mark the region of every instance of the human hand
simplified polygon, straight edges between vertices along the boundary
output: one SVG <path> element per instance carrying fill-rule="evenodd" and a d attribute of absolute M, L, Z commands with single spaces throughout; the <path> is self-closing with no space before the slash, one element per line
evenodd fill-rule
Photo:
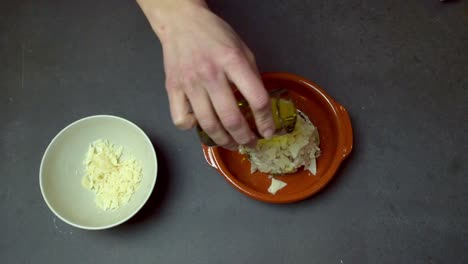
<path fill-rule="evenodd" d="M 138 0 L 139 3 L 162 44 L 166 77 L 166 89 L 168 94 L 172 119 L 175 125 L 181 129 L 190 129 L 198 123 L 201 127 L 218 145 L 233 149 L 239 144 L 243 145 L 255 143 L 256 138 L 239 109 L 236 100 L 230 87 L 230 83 L 234 84 L 248 102 L 252 110 L 259 133 L 264 137 L 269 138 L 274 132 L 274 125 L 269 97 L 261 81 L 252 52 L 247 47 L 228 24 L 210 11 L 203 0 Z"/>

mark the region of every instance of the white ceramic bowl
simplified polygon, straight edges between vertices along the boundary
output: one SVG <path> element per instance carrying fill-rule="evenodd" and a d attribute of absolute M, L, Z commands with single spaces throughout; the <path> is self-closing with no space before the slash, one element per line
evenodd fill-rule
<path fill-rule="evenodd" d="M 128 220 L 141 209 L 150 196 L 155 185 L 157 174 L 157 163 L 156 154 L 151 142 L 144 132 L 134 124 L 122 118 L 108 115 L 97 115 L 81 119 L 69 125 L 57 134 L 45 151 L 40 168 L 40 186 L 42 194 L 48 206 L 60 219 L 73 226 L 80 228 L 92 230 L 104 229 L 116 226 Z M 124 148 L 123 159 L 128 153 L 141 162 L 143 171 L 142 180 L 139 187 L 128 203 L 115 210 L 103 211 L 96 206 L 94 201 L 95 193 L 82 187 L 81 180 L 84 174 L 83 160 L 90 144 L 97 139 L 107 139 L 112 143 Z"/>

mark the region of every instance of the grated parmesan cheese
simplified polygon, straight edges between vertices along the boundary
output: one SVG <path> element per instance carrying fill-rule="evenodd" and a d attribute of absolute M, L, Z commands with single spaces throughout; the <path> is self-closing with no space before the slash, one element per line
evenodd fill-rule
<path fill-rule="evenodd" d="M 121 158 L 123 151 L 123 147 L 116 147 L 107 140 L 100 139 L 92 143 L 89 148 L 83 163 L 85 166 L 85 174 L 82 180 L 82 186 L 87 189 L 95 191 L 95 203 L 98 208 L 105 210 L 112 210 L 117 209 L 128 202 L 139 186 L 142 176 L 142 168 L 140 163 L 134 158 L 123 160 Z"/>

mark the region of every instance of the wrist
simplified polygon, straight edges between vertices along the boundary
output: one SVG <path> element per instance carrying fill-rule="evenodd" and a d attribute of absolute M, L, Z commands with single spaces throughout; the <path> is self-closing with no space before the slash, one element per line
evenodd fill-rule
<path fill-rule="evenodd" d="M 157 36 L 162 40 L 168 34 L 173 31 L 177 27 L 176 23 L 183 21 L 187 17 L 191 17 L 194 11 L 200 8 L 207 8 L 206 0 L 137 0 L 138 3 L 151 25 Z"/>

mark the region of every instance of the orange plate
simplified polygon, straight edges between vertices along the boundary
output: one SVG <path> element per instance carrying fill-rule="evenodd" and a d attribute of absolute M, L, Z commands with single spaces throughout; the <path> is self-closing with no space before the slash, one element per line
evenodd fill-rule
<path fill-rule="evenodd" d="M 351 152 L 353 145 L 353 137 L 352 128 L 349 116 L 345 108 L 336 102 L 319 87 L 315 84 L 299 76 L 287 73 L 263 73 L 262 77 L 265 87 L 269 90 L 280 88 L 286 88 L 298 109 L 305 113 L 319 130 L 321 155 L 317 160 L 317 175 L 313 175 L 308 171 L 301 169 L 297 173 L 275 177 L 288 185 L 274 195 L 270 194 L 267 190 L 271 182 L 267 174 L 259 172 L 250 174 L 250 163 L 246 156 L 235 152 L 216 147 L 208 147 L 203 144 L 203 152 L 208 163 L 215 168 L 224 176 L 227 181 L 240 191 L 252 198 L 266 202 L 275 203 L 286 203 L 295 202 L 306 198 L 316 193 L 321 189 L 332 179 L 341 163 Z"/>

